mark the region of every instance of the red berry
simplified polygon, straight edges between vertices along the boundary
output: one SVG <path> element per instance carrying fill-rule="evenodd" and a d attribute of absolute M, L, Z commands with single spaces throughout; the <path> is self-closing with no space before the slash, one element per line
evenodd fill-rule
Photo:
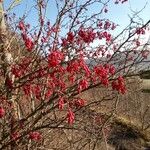
<path fill-rule="evenodd" d="M 4 108 L 0 107 L 0 118 L 3 118 L 5 114 L 5 112 Z"/>

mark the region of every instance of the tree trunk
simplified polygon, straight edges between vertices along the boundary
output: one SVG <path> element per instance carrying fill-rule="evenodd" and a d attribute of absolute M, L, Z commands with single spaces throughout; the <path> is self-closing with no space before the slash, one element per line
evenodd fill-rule
<path fill-rule="evenodd" d="M 0 3 L 0 51 L 1 63 L 4 74 L 5 86 L 6 90 L 7 88 L 6 96 L 7 100 L 11 103 L 12 107 L 11 113 L 12 117 L 11 115 L 12 122 L 11 126 L 10 135 L 13 133 L 14 123 L 15 122 L 18 120 L 18 112 L 19 114 L 17 107 L 18 109 L 17 102 L 15 102 L 15 98 L 12 94 L 12 90 L 7 86 L 7 81 L 8 79 L 12 81 L 12 83 L 14 82 L 14 78 L 12 74 L 11 73 L 11 66 L 13 62 L 13 58 L 12 57 L 11 52 L 8 47 L 9 39 L 7 32 L 7 27 L 5 19 L 5 14 L 3 4 L 3 0 L 1 0 Z M 10 146 L 10 149 L 15 149 L 15 143 Z M 11 140 L 11 135 L 10 138 Z"/>

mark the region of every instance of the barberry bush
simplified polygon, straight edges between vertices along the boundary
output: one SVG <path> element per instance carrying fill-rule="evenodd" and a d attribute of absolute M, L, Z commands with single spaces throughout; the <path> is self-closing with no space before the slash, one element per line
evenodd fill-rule
<path fill-rule="evenodd" d="M 36 0 L 35 5 L 38 19 L 36 28 L 31 26 L 26 20 L 25 16 L 18 19 L 17 15 L 9 13 L 12 10 L 5 11 L 2 5 L 5 1 L 0 1 L 1 8 L 0 17 L 1 26 L 0 27 L 0 53 L 1 57 L 0 78 L 1 78 L 0 85 L 0 149 L 10 148 L 23 149 L 34 149 L 41 146 L 45 146 L 44 144 L 49 132 L 49 137 L 55 136 L 56 130 L 72 130 L 82 133 L 82 136 L 77 137 L 82 141 L 78 146 L 82 148 L 86 142 L 95 145 L 98 140 L 107 139 L 107 135 L 110 129 L 108 122 L 115 112 L 118 100 L 118 96 L 124 96 L 128 91 L 126 84 L 126 77 L 137 76 L 139 70 L 147 60 L 149 52 L 149 41 L 141 41 L 142 37 L 148 33 L 150 20 L 146 22 L 136 22 L 136 17 L 132 18 L 130 24 L 117 35 L 115 33 L 118 27 L 113 20 L 109 20 L 105 16 L 109 11 L 109 5 L 125 5 L 129 0 L 87 0 L 83 1 L 77 0 L 56 0 L 57 13 L 55 22 L 47 19 L 46 14 L 50 2 L 45 0 Z M 96 109 L 104 113 L 105 107 L 101 104 L 109 102 L 108 101 L 112 103 L 111 109 L 108 109 L 109 115 L 104 116 L 99 114 L 94 113 Z M 102 94 L 95 100 L 88 95 L 93 88 L 96 96 L 99 90 Z M 96 5 L 99 6 L 99 11 L 91 13 L 87 10 Z M 13 6 L 19 2 L 14 1 Z M 135 12 L 135 16 L 139 15 Z M 94 138 L 95 142 L 91 142 Z"/>

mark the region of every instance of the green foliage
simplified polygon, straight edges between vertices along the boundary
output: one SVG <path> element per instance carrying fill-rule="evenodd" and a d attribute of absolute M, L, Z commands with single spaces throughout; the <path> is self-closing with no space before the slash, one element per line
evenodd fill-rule
<path fill-rule="evenodd" d="M 150 89 L 142 89 L 142 92 L 145 93 L 150 93 Z"/>
<path fill-rule="evenodd" d="M 150 79 L 150 70 L 145 70 L 147 71 L 141 71 L 140 76 L 141 79 Z"/>

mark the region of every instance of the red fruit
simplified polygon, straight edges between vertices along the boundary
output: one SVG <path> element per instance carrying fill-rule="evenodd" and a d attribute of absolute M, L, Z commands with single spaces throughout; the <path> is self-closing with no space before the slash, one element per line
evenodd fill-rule
<path fill-rule="evenodd" d="M 25 41 L 25 45 L 28 51 L 32 51 L 33 47 L 34 49 L 34 44 L 32 40 L 29 38 L 28 37 Z"/>
<path fill-rule="evenodd" d="M 25 25 L 23 21 L 20 21 L 18 27 L 21 31 L 25 31 Z"/>
<path fill-rule="evenodd" d="M 53 52 L 49 54 L 48 59 L 49 67 L 55 67 L 59 65 L 64 58 L 64 57 L 63 53 L 58 50 L 57 50 L 53 51 Z"/>
<path fill-rule="evenodd" d="M 5 112 L 4 108 L 0 107 L 0 118 L 3 118 L 5 114 Z"/>
<path fill-rule="evenodd" d="M 73 42 L 74 38 L 74 36 L 72 32 L 70 32 L 66 35 L 69 35 L 67 36 L 67 40 L 69 43 Z"/>
<path fill-rule="evenodd" d="M 64 99 L 62 97 L 59 99 L 58 106 L 59 110 L 62 110 L 64 106 Z"/>
<path fill-rule="evenodd" d="M 11 134 L 12 140 L 16 141 L 19 137 L 20 136 L 18 132 L 15 132 Z"/>
<path fill-rule="evenodd" d="M 75 117 L 75 115 L 69 107 L 69 109 L 67 115 L 68 124 L 72 125 L 74 121 Z"/>
<path fill-rule="evenodd" d="M 29 134 L 29 138 L 34 141 L 39 141 L 41 138 L 41 134 L 39 132 L 35 131 L 34 132 L 30 132 Z"/>
<path fill-rule="evenodd" d="M 81 99 L 79 99 L 75 101 L 75 104 L 77 108 L 80 107 L 86 106 L 85 105 L 85 100 Z"/>
<path fill-rule="evenodd" d="M 78 92 L 80 92 L 85 89 L 88 88 L 89 85 L 87 84 L 89 84 L 87 80 L 85 79 L 81 80 L 80 81 L 78 87 Z"/>

